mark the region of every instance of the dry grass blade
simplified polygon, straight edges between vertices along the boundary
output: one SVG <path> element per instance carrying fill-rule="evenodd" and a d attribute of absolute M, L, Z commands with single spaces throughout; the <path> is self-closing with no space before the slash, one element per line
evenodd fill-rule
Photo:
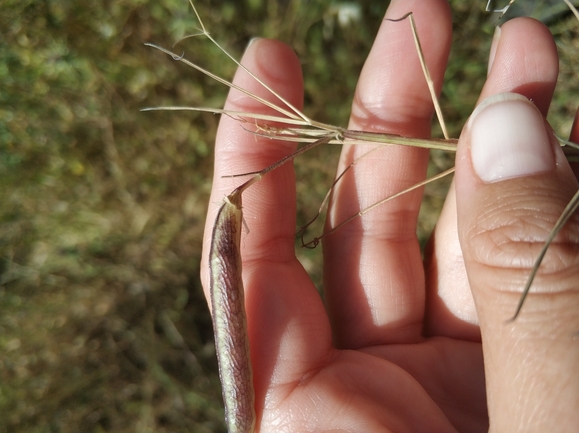
<path fill-rule="evenodd" d="M 449 137 L 441 108 L 438 99 L 432 78 L 425 61 L 424 53 L 419 39 L 413 14 L 409 13 L 404 16 L 395 20 L 391 19 L 388 21 L 397 22 L 408 19 L 410 23 L 413 38 L 414 42 L 421 66 L 434 106 L 436 114 L 444 136 L 448 141 Z"/>
<path fill-rule="evenodd" d="M 417 189 L 430 183 L 454 173 L 455 169 L 454 167 L 449 169 L 415 184 L 409 187 L 383 199 L 363 209 L 357 213 L 351 216 L 334 227 L 330 230 L 325 232 L 320 236 L 315 238 L 308 242 L 303 243 L 303 246 L 310 248 L 316 247 L 319 243 L 321 239 L 329 235 L 355 219 L 362 216 L 379 206 L 394 199 Z"/>
<path fill-rule="evenodd" d="M 145 45 L 159 50 L 171 56 L 174 60 L 179 61 L 199 71 L 220 83 L 237 90 L 249 96 L 253 99 L 277 111 L 291 120 L 297 120 L 302 119 L 302 124 L 310 125 L 310 121 L 306 120 L 301 116 L 298 116 L 293 113 L 257 96 L 243 88 L 236 85 L 218 76 L 194 63 L 189 61 L 182 56 L 180 56 L 171 51 L 151 43 L 145 43 Z M 160 110 L 164 110 L 168 109 L 176 111 L 177 107 L 151 107 L 143 109 L 143 111 Z M 198 111 L 203 111 L 216 112 L 216 110 L 200 108 Z M 258 81 L 263 84 L 259 79 Z"/>
<path fill-rule="evenodd" d="M 493 0 L 488 0 L 485 10 L 488 12 L 500 13 L 500 17 L 504 16 L 507 12 L 510 7 L 515 1 L 516 0 L 510 0 L 508 4 L 501 9 L 495 9 L 491 8 L 491 3 L 493 3 Z"/>
<path fill-rule="evenodd" d="M 579 12 L 575 6 L 569 1 L 571 0 L 563 0 L 575 16 L 579 21 Z"/>
<path fill-rule="evenodd" d="M 510 320 L 511 321 L 515 320 L 519 315 L 531 288 L 533 282 L 547 251 L 554 239 L 560 232 L 579 207 L 579 192 L 578 190 L 564 210 L 551 231 L 534 264 L 530 275 L 524 288 L 515 312 L 513 316 Z"/>
<path fill-rule="evenodd" d="M 264 124 L 256 124 L 259 133 L 277 139 L 290 139 L 287 141 L 311 141 L 312 131 L 322 131 L 321 134 L 335 137 L 334 143 L 344 143 L 347 139 L 349 144 L 376 143 L 392 145 L 403 145 L 450 151 L 455 151 L 457 141 L 449 139 L 426 139 L 402 137 L 394 134 L 372 133 L 361 131 L 351 131 L 335 126 L 313 121 L 308 118 L 296 109 L 290 110 L 286 109 L 257 96 L 250 92 L 184 58 L 171 51 L 151 43 L 146 43 L 145 45 L 159 50 L 169 55 L 175 60 L 179 61 L 205 74 L 218 82 L 243 93 L 286 117 L 266 115 L 255 113 L 233 111 L 206 107 L 187 107 L 183 106 L 153 107 L 142 108 L 142 111 L 199 111 L 217 114 L 224 114 L 245 121 L 249 119 L 280 122 L 290 124 L 303 126 L 303 129 L 272 128 Z M 244 68 L 253 77 L 264 86 L 275 96 L 285 103 L 285 100 L 274 91 L 270 89 L 258 78 Z M 300 114 L 294 114 L 294 110 Z M 438 102 L 434 105 L 439 107 Z M 239 65 L 239 61 L 234 61 Z"/>

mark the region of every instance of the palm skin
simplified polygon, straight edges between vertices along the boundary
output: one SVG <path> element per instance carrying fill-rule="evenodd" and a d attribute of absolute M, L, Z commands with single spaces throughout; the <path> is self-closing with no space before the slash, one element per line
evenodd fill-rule
<path fill-rule="evenodd" d="M 303 432 L 486 431 L 489 427 L 483 357 L 480 332 L 458 240 L 455 199 L 448 199 L 423 263 L 415 232 L 422 191 L 413 192 L 385 205 L 328 236 L 324 242 L 325 306 L 294 253 L 295 211 L 295 177 L 289 165 L 274 171 L 244 193 L 243 209 L 249 232 L 242 239 L 243 273 L 256 398 L 259 432 Z M 429 136 L 433 106 L 417 59 L 408 23 L 384 21 L 360 78 L 353 105 L 349 128 L 419 137 Z M 494 57 L 493 68 L 480 98 L 499 92 L 517 91 L 534 100 L 544 114 L 548 108 L 557 75 L 557 54 L 548 31 L 538 23 L 523 19 L 504 25 L 500 49 Z M 334 190 L 326 227 L 330 228 L 378 199 L 425 179 L 429 151 L 411 148 L 389 147 L 375 153 L 352 171 Z M 223 175 L 256 171 L 292 152 L 293 145 L 247 135 L 232 118 L 222 117 L 216 144 L 216 170 L 204 245 L 206 251 L 219 202 L 240 182 Z M 442 0 L 398 0 L 391 3 L 386 17 L 396 19 L 412 10 L 435 87 L 440 90 L 451 42 L 451 18 L 448 4 Z M 299 63 L 292 50 L 277 41 L 259 40 L 249 46 L 242 63 L 294 105 L 301 108 L 303 85 Z M 232 91 L 225 107 L 235 111 L 272 112 L 238 92 Z M 278 101 L 241 70 L 233 81 L 273 103 Z M 368 148 L 344 147 L 339 170 Z M 538 68 L 511 61 L 520 51 L 537 60 Z M 202 264 L 202 280 L 208 297 L 207 263 Z"/>

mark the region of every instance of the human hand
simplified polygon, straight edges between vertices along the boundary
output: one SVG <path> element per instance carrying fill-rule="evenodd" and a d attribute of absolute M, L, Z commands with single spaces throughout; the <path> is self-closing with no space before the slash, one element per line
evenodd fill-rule
<path fill-rule="evenodd" d="M 570 222 L 547 257 L 522 314 L 516 322 L 508 323 L 535 256 L 577 184 L 557 146 L 541 128 L 540 117 L 525 101 L 492 104 L 470 122 L 461 137 L 457 158 L 456 191 L 452 187 L 423 265 L 415 231 L 422 192 L 413 192 L 384 205 L 328 236 L 324 243 L 326 308 L 294 254 L 295 210 L 295 181 L 291 165 L 280 167 L 244 193 L 244 217 L 251 232 L 242 239 L 243 273 L 260 432 L 331 431 L 372 432 L 401 431 L 486 431 L 489 425 L 496 431 L 565 431 L 579 426 L 579 349 L 573 338 L 579 329 L 578 258 L 578 220 Z M 384 21 L 362 73 L 354 101 L 350 128 L 422 137 L 430 135 L 431 102 L 406 25 Z M 543 115 L 547 112 L 557 76 L 557 56 L 551 36 L 541 24 L 523 18 L 504 25 L 500 39 L 494 41 L 494 63 L 480 99 L 512 90 L 533 100 Z M 376 152 L 353 169 L 335 189 L 327 221 L 328 228 L 377 200 L 424 179 L 429 155 L 425 150 L 392 146 Z M 292 152 L 294 146 L 240 133 L 240 126 L 230 117 L 222 117 L 216 144 L 216 169 L 204 244 L 205 259 L 218 204 L 240 181 L 221 176 L 259 170 Z M 508 103 L 507 113 L 526 112 L 519 128 L 536 132 L 538 153 L 554 156 L 538 162 L 534 170 L 485 183 L 488 136 L 479 132 L 489 114 Z M 434 83 L 440 89 L 450 45 L 451 20 L 448 5 L 443 1 L 393 1 L 386 17 L 399 18 L 412 9 Z M 303 88 L 299 63 L 290 49 L 276 41 L 258 40 L 247 49 L 242 63 L 297 107 L 301 107 Z M 232 90 L 226 106 L 231 110 L 271 113 L 269 109 Z M 237 72 L 235 83 L 273 102 L 278 102 L 244 72 Z M 340 164 L 344 168 L 361 150 L 345 146 Z M 470 150 L 482 148 L 482 157 L 474 161 Z M 207 262 L 201 275 L 208 294 Z"/>

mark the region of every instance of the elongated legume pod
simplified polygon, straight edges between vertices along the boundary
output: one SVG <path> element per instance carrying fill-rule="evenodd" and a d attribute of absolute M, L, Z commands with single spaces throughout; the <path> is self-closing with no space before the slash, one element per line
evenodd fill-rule
<path fill-rule="evenodd" d="M 242 224 L 241 196 L 244 188 L 238 188 L 227 196 L 219 210 L 213 230 L 210 253 L 210 287 L 216 348 L 225 409 L 226 424 L 229 433 L 253 433 L 255 428 L 255 397 L 252 378 L 252 374 L 244 299 L 244 290 L 242 281 L 240 247 Z"/>
<path fill-rule="evenodd" d="M 217 356 L 225 410 L 226 423 L 229 433 L 254 433 L 256 421 L 255 406 L 255 395 L 252 378 L 252 373 L 242 277 L 242 264 L 240 250 L 241 234 L 243 221 L 242 208 L 242 193 L 268 173 L 292 160 L 297 156 L 314 147 L 329 142 L 332 137 L 328 136 L 307 144 L 296 151 L 258 172 L 252 173 L 252 177 L 226 197 L 218 212 L 212 233 L 210 253 L 210 294 Z"/>

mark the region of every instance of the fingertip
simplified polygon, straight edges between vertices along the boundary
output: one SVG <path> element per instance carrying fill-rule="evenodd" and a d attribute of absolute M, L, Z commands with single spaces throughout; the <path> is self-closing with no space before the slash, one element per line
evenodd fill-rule
<path fill-rule="evenodd" d="M 283 102 L 269 91 L 266 86 L 272 89 L 296 108 L 301 109 L 303 96 L 303 81 L 299 59 L 291 47 L 277 40 L 256 37 L 250 41 L 240 63 L 247 69 L 239 69 L 234 80 L 234 84 L 246 90 L 248 92 L 242 92 L 233 88 L 228 97 L 227 104 L 229 108 L 234 105 L 240 108 L 260 112 L 276 112 L 270 107 L 266 107 L 260 102 L 248 96 L 249 91 L 259 97 L 283 107 Z M 260 77 L 258 81 L 255 77 Z"/>
<path fill-rule="evenodd" d="M 516 18 L 502 25 L 495 35 L 490 55 L 489 75 L 479 98 L 479 102 L 496 93 L 515 92 L 525 96 L 534 103 L 544 116 L 547 113 L 558 77 L 558 57 L 557 48 L 549 29 L 539 21 L 529 18 Z"/>
<path fill-rule="evenodd" d="M 241 60 L 224 108 L 238 114 L 221 118 L 217 135 L 215 152 L 216 184 L 223 185 L 228 190 L 238 183 L 238 179 L 222 179 L 222 176 L 259 171 L 289 154 L 295 149 L 296 144 L 258 136 L 250 132 L 258 121 L 252 115 L 266 115 L 285 118 L 283 111 L 301 110 L 303 95 L 303 81 L 299 60 L 291 48 L 282 42 L 270 39 L 255 38 L 250 41 Z M 274 173 L 268 177 L 275 177 Z"/>
<path fill-rule="evenodd" d="M 471 159 L 474 171 L 482 182 L 495 182 L 513 178 L 547 172 L 555 169 L 555 159 L 553 153 L 553 147 L 541 113 L 530 101 L 523 96 L 515 93 L 502 93 L 493 95 L 482 102 L 475 110 L 469 120 L 467 130 Z"/>
<path fill-rule="evenodd" d="M 213 222 L 219 206 L 225 196 L 229 194 L 247 178 L 227 177 L 236 174 L 256 172 L 278 161 L 295 150 L 295 144 L 259 136 L 251 132 L 258 122 L 250 114 L 282 116 L 272 105 L 278 106 L 288 110 L 282 99 L 301 110 L 303 94 L 303 82 L 299 60 L 291 48 L 281 42 L 269 39 L 255 38 L 248 45 L 235 75 L 224 109 L 239 113 L 221 116 L 215 144 L 215 167 L 204 240 L 204 250 L 208 250 Z M 278 240 L 280 246 L 274 249 L 278 257 L 293 257 L 293 235 L 295 228 L 295 181 L 292 164 L 288 164 L 270 173 L 242 194 L 244 218 L 249 229 L 243 239 L 242 247 L 245 259 L 252 256 L 263 257 Z M 261 227 L 262 221 L 275 222 Z M 262 101 L 269 101 L 269 106 Z"/>

